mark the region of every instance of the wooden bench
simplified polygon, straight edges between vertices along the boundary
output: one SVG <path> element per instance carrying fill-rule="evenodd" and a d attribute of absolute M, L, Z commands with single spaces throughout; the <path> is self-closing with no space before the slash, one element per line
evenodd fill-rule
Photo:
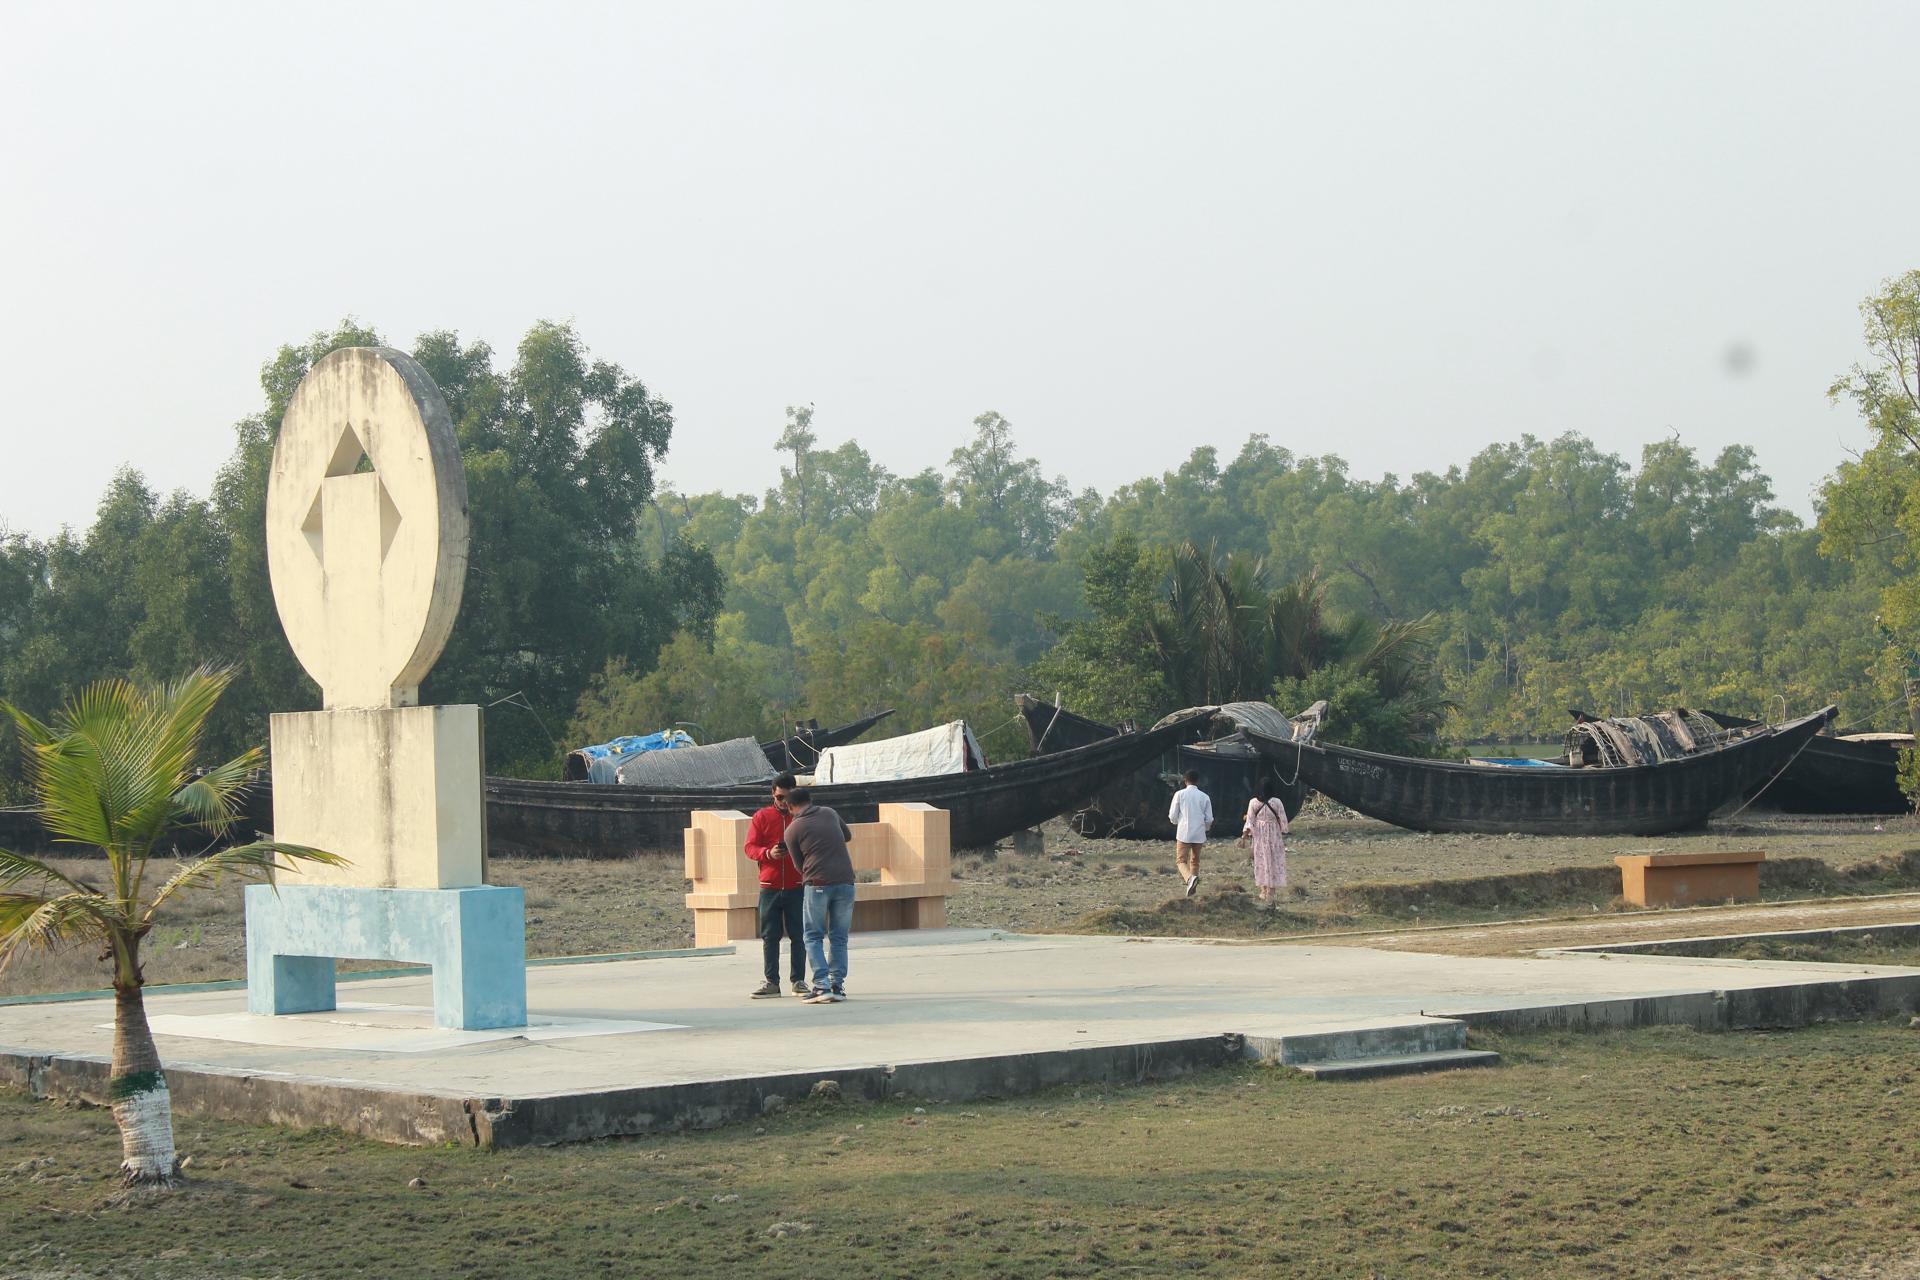
<path fill-rule="evenodd" d="M 1711 852 L 1707 853 L 1660 853 L 1616 856 L 1614 860 L 1622 871 L 1622 893 L 1628 902 L 1641 907 L 1685 906 L 1705 902 L 1745 901 L 1759 898 L 1759 865 L 1765 858 L 1765 852 Z"/>
<path fill-rule="evenodd" d="M 881 804 L 876 822 L 849 824 L 854 834 L 848 848 L 856 872 L 877 871 L 878 880 L 857 883 L 853 927 L 857 931 L 945 927 L 946 899 L 951 889 L 950 813 L 924 803 Z M 685 900 L 694 913 L 696 946 L 705 947 L 758 937 L 758 866 L 743 851 L 752 818 L 736 810 L 694 811 L 691 826 L 684 832 L 685 874 L 693 885 Z"/>

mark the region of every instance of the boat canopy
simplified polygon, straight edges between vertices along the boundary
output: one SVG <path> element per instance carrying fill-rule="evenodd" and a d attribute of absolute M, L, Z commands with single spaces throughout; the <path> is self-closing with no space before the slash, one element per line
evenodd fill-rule
<path fill-rule="evenodd" d="M 1567 733 L 1568 760 L 1582 760 L 1590 743 L 1597 753 L 1596 763 L 1606 767 L 1626 767 L 1657 764 L 1690 755 L 1706 747 L 1721 745 L 1732 737 L 1745 736 L 1742 731 L 1725 731 L 1701 714 L 1682 708 L 1645 716 L 1578 720 Z"/>
<path fill-rule="evenodd" d="M 669 751 L 652 751 L 625 757 L 616 767 L 614 780 L 622 785 L 656 789 L 677 788 L 722 787 L 772 781 L 776 774 L 760 744 L 754 738 L 742 737 L 707 746 L 691 746 Z"/>
<path fill-rule="evenodd" d="M 1270 703 L 1252 701 L 1232 702 L 1212 707 L 1186 708 L 1163 717 L 1154 727 L 1158 728 L 1203 711 L 1213 711 L 1216 732 L 1229 736 L 1244 730 L 1275 741 L 1308 741 L 1313 739 L 1328 705 L 1323 699 L 1296 716 L 1288 717 Z"/>
<path fill-rule="evenodd" d="M 987 768 L 987 759 L 965 721 L 955 721 L 921 732 L 872 742 L 833 747 L 822 751 L 812 777 L 816 784 L 835 784 L 884 781 L 967 772 Z"/>
<path fill-rule="evenodd" d="M 609 784 L 614 783 L 617 767 L 626 760 L 643 753 L 693 747 L 696 741 L 684 730 L 675 728 L 645 735 L 627 735 L 615 738 L 606 743 L 582 747 L 568 754 L 563 772 L 564 779 Z"/>

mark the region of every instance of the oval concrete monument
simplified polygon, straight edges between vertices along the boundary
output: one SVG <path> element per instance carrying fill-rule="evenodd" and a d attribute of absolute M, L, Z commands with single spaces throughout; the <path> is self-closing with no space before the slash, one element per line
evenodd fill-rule
<path fill-rule="evenodd" d="M 268 482 L 266 510 L 268 564 L 279 617 L 294 653 L 322 690 L 326 708 L 416 705 L 419 685 L 443 650 L 460 607 L 468 559 L 467 489 L 458 444 L 443 397 L 429 375 L 408 355 L 385 347 L 335 350 L 315 364 L 297 388 L 284 417 Z"/>
<path fill-rule="evenodd" d="M 275 836 L 342 855 L 347 866 L 301 866 L 247 892 L 249 1008 L 263 1015 L 333 1009 L 336 958 L 417 961 L 432 965 L 436 1023 L 471 1029 L 525 1024 L 524 903 L 520 889 L 486 885 L 483 715 L 475 705 L 419 706 L 419 686 L 446 646 L 462 597 L 469 545 L 464 467 L 444 399 L 425 369 L 405 354 L 385 347 L 334 350 L 314 365 L 293 394 L 276 443 L 266 499 L 266 551 L 276 605 L 292 650 L 322 690 L 323 709 L 271 716 Z"/>

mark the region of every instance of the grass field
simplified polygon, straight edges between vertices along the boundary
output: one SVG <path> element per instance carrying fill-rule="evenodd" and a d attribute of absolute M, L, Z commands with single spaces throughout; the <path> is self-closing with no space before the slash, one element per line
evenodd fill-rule
<path fill-rule="evenodd" d="M 182 1117 L 181 1149 L 193 1157 L 188 1186 L 174 1194 L 125 1198 L 114 1187 L 118 1145 L 108 1113 L 0 1095 L 0 1274 L 24 1280 L 220 1277 L 669 1277 L 1253 1275 L 1309 1276 L 1920 1277 L 1920 1032 L 1899 1023 L 1830 1025 L 1786 1033 L 1707 1035 L 1676 1029 L 1496 1040 L 1505 1068 L 1353 1085 L 1318 1085 L 1287 1071 L 1253 1066 L 1101 1093 L 1086 1088 L 970 1106 L 802 1102 L 753 1127 L 502 1153 L 387 1147 L 324 1131 L 304 1134 Z"/>

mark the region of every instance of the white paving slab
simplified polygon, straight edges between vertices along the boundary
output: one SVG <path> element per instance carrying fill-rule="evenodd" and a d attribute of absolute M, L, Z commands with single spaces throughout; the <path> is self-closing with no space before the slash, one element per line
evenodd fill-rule
<path fill-rule="evenodd" d="M 430 1028 L 428 977 L 411 975 L 342 986 L 356 1006 L 337 1014 L 251 1021 L 242 991 L 149 994 L 148 1007 L 166 1065 L 299 1076 L 426 1093 L 524 1097 L 952 1060 L 1241 1033 L 1266 1036 L 1364 1026 L 1416 1017 L 1794 984 L 1827 984 L 1836 978 L 1920 972 L 1867 965 L 1740 965 L 1596 954 L 1465 958 L 1339 946 L 1223 945 L 1204 941 L 1020 936 L 957 930 L 907 938 L 855 937 L 847 1004 L 748 999 L 761 977 L 757 945 L 732 954 L 545 966 L 528 971 L 534 1026 L 524 1031 L 457 1033 Z M 104 1056 L 111 1052 L 109 1001 L 0 1006 L 0 1049 Z"/>
<path fill-rule="evenodd" d="M 267 1017 L 246 1012 L 164 1013 L 149 1015 L 150 1027 L 156 1036 L 307 1050 L 343 1050 L 371 1053 L 424 1053 L 450 1051 L 498 1041 L 517 1040 L 535 1042 L 686 1029 L 677 1024 L 632 1020 L 566 1018 L 531 1013 L 527 1027 L 476 1031 L 446 1029 L 435 1026 L 432 1006 L 343 1002 L 333 1011 Z M 111 1032 L 110 1021 L 97 1028 Z"/>

